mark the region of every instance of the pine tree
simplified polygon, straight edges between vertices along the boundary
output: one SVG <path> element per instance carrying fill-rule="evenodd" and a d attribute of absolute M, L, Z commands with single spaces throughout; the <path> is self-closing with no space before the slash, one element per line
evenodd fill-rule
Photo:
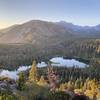
<path fill-rule="evenodd" d="M 75 82 L 75 87 L 76 89 L 80 89 L 81 82 L 80 79 L 77 79 Z"/>
<path fill-rule="evenodd" d="M 25 87 L 25 80 L 24 73 L 21 72 L 19 75 L 19 79 L 17 81 L 18 88 L 19 90 L 23 90 Z"/>

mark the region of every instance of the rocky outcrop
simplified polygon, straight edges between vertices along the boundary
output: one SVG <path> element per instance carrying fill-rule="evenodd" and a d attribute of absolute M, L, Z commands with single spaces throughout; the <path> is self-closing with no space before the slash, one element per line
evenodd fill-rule
<path fill-rule="evenodd" d="M 17 85 L 15 81 L 15 80 L 10 79 L 5 77 L 0 77 L 0 91 L 9 91 L 13 93 L 15 93 L 17 89 Z"/>

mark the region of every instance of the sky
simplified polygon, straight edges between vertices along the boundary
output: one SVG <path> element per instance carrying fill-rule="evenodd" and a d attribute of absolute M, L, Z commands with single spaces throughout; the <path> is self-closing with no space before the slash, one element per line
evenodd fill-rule
<path fill-rule="evenodd" d="M 92 26 L 99 24 L 100 24 L 100 0 L 0 0 L 0 29 L 10 26 L 14 24 L 18 24 L 26 22 L 26 21 L 38 19 L 40 20 L 51 21 L 55 22 L 58 21 L 64 21 L 73 23 L 73 24 L 85 26 L 87 25 Z"/>

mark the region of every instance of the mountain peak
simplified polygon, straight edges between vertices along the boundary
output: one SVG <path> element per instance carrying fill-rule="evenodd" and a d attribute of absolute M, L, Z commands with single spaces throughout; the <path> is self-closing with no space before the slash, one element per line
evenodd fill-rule
<path fill-rule="evenodd" d="M 13 26 L 4 30 L 3 31 L 4 35 L 3 33 L 0 37 L 0 43 L 29 43 L 38 44 L 36 45 L 43 43 L 43 45 L 45 41 L 47 43 L 51 42 L 49 43 L 55 43 L 60 40 L 60 41 L 64 39 L 66 37 L 71 37 L 72 35 L 68 30 L 64 28 L 64 27 L 52 22 L 43 21 L 39 20 L 32 20 L 30 21 L 29 21 L 25 23 L 15 26 Z"/>
<path fill-rule="evenodd" d="M 100 25 L 99 25 L 95 27 L 87 27 L 89 26 L 84 27 L 72 24 L 73 23 L 68 23 L 64 21 L 56 22 L 52 22 L 37 20 L 32 20 L 30 21 L 29 21 L 25 23 L 18 25 L 14 25 L 8 28 L 4 29 L 0 31 L 0 43 L 32 43 L 36 45 L 37 43 L 37 45 L 43 43 L 41 44 L 47 43 L 51 45 L 51 44 L 55 44 L 58 43 L 59 40 L 60 42 L 65 40 L 69 38 L 78 37 L 92 37 L 92 38 L 96 37 L 100 37 Z"/>

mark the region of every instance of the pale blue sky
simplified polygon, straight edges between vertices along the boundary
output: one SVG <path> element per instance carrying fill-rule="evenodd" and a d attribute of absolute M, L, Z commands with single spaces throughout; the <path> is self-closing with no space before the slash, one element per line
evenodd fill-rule
<path fill-rule="evenodd" d="M 82 25 L 95 25 L 100 24 L 100 0 L 0 0 L 0 28 L 8 27 L 8 26 L 19 23 L 23 23 L 24 22 L 30 20 L 38 19 L 50 21 L 57 21 L 64 20 L 68 22 L 71 22 L 75 24 Z"/>

